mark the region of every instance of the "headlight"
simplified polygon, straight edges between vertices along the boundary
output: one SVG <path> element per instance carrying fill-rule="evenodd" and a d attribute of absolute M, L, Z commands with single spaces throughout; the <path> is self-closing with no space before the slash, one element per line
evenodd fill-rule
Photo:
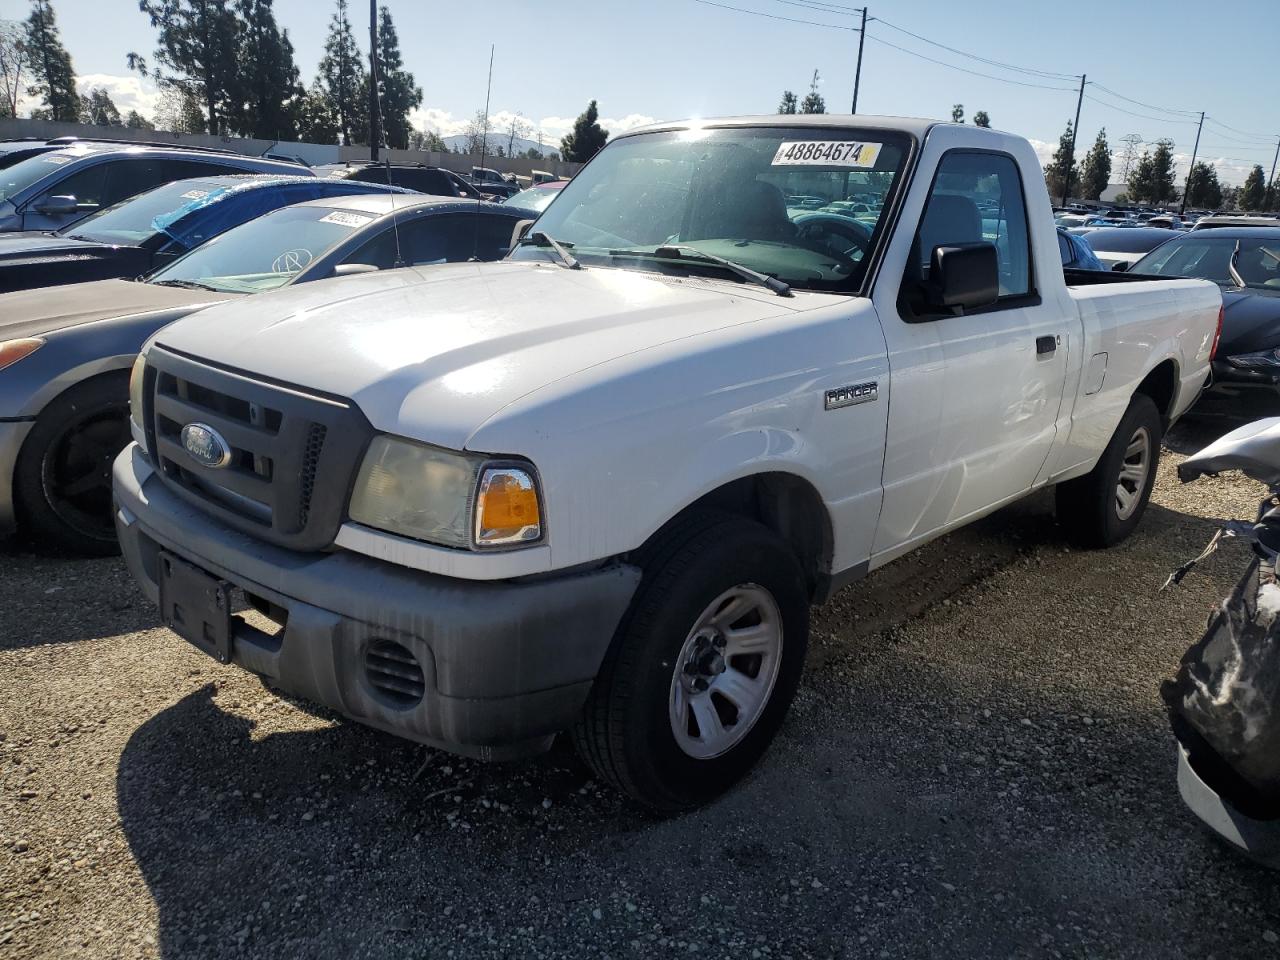
<path fill-rule="evenodd" d="M 1280 349 L 1274 348 L 1267 350 L 1247 353 L 1226 357 L 1227 362 L 1237 367 L 1259 369 L 1280 368 Z"/>
<path fill-rule="evenodd" d="M 145 354 L 140 353 L 136 358 L 132 366 L 129 383 L 129 402 L 130 416 L 134 424 L 140 429 L 145 429 L 144 400 L 143 394 L 146 360 Z"/>
<path fill-rule="evenodd" d="M 368 526 L 449 547 L 464 548 L 526 544 L 542 538 L 538 491 L 532 470 L 490 463 L 484 458 L 380 435 L 371 442 L 358 474 L 349 509 L 350 519 Z"/>
<path fill-rule="evenodd" d="M 33 353 L 44 344 L 44 340 L 37 338 L 25 338 L 5 341 L 0 341 L 0 370 L 1 370 Z"/>

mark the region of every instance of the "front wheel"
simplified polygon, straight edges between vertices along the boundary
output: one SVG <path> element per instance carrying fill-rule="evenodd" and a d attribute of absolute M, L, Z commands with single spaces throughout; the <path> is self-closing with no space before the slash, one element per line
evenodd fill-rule
<path fill-rule="evenodd" d="M 1139 394 L 1134 396 L 1111 440 L 1093 471 L 1082 477 L 1060 484 L 1056 492 L 1058 519 L 1069 531 L 1072 538 L 1082 546 L 1099 548 L 1112 546 L 1127 538 L 1136 527 L 1146 509 L 1155 479 L 1162 436 L 1162 420 L 1154 403 L 1147 395 Z"/>
<path fill-rule="evenodd" d="M 789 547 L 764 526 L 748 520 L 713 515 L 697 518 L 665 538 L 646 566 L 640 589 L 609 650 L 573 736 L 579 753 L 596 774 L 648 808 L 667 815 L 696 807 L 728 789 L 756 763 L 780 727 L 799 680 L 808 636 L 808 599 L 800 566 Z"/>

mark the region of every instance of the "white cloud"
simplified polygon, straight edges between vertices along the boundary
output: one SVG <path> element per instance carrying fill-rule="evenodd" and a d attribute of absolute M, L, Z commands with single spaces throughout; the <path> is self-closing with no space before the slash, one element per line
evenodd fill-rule
<path fill-rule="evenodd" d="M 151 80 L 132 75 L 88 74 L 76 76 L 77 91 L 83 95 L 91 87 L 101 87 L 105 89 L 123 117 L 132 109 L 149 118 L 153 117 L 160 97 L 160 92 Z"/>
<path fill-rule="evenodd" d="M 463 133 L 471 120 L 470 116 L 457 117 L 451 112 L 438 107 L 415 108 L 410 114 L 410 121 L 416 128 L 434 131 L 444 138 Z M 537 120 L 519 115 L 529 128 L 528 139 L 537 140 L 540 131 L 543 141 L 549 144 L 558 143 L 559 139 L 571 130 L 576 117 L 547 116 Z M 620 118 L 601 118 L 599 123 L 613 135 L 655 122 L 654 118 L 641 114 L 633 114 Z M 506 110 L 497 110 L 490 113 L 490 128 L 492 133 L 508 130 L 512 119 L 517 116 L 517 112 Z"/>

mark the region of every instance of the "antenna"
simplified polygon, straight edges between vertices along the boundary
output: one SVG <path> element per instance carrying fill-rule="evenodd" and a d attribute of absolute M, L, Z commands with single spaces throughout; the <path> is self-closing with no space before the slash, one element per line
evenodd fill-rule
<path fill-rule="evenodd" d="M 480 169 L 484 168 L 485 153 L 487 146 L 487 139 L 489 127 L 489 117 L 491 98 L 492 76 L 495 46 L 491 44 L 491 51 L 489 64 L 483 132 L 480 157 Z M 480 233 L 480 219 L 482 215 L 483 194 L 480 194 L 476 201 L 477 207 L 473 240 L 473 252 L 471 262 L 479 261 L 478 252 Z"/>

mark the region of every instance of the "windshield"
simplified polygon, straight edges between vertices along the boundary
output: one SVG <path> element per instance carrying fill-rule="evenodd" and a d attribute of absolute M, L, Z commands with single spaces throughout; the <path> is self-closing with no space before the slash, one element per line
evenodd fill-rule
<path fill-rule="evenodd" d="M 1207 279 L 1228 287 L 1238 287 L 1232 275 L 1232 257 L 1238 242 L 1240 249 L 1234 266 L 1246 288 L 1280 291 L 1280 238 L 1238 238 L 1208 233 L 1197 233 L 1175 238 L 1150 253 L 1132 267 L 1131 272 L 1139 274 Z"/>
<path fill-rule="evenodd" d="M 55 173 L 62 167 L 76 159 L 74 155 L 60 151 L 56 151 L 27 158 L 0 171 L 0 200 L 11 198 L 46 177 Z"/>
<path fill-rule="evenodd" d="M 1101 229 L 1085 234 L 1085 241 L 1096 251 L 1123 253 L 1145 253 L 1170 240 L 1175 235 L 1166 230 L 1148 229 Z"/>
<path fill-rule="evenodd" d="M 560 192 L 560 188 L 534 187 L 518 192 L 505 201 L 506 205 L 535 212 L 542 212 Z"/>
<path fill-rule="evenodd" d="M 906 135 L 887 131 L 771 127 L 692 130 L 636 135 L 613 142 L 562 190 L 560 199 L 548 207 L 528 236 L 544 233 L 568 247 L 584 265 L 727 276 L 698 258 L 697 253 L 723 258 L 801 289 L 855 292 L 860 285 L 888 197 L 900 176 L 910 143 Z M 555 258 L 548 248 L 526 243 L 512 254 L 515 259 Z M 660 251 L 678 245 L 684 253 L 676 258 Z"/>
<path fill-rule="evenodd" d="M 220 292 L 254 293 L 281 287 L 334 246 L 374 219 L 374 214 L 316 206 L 298 206 L 282 208 L 239 226 L 204 244 L 147 278 L 152 283 L 193 284 Z"/>
<path fill-rule="evenodd" d="M 186 180 L 166 184 L 140 195 L 125 200 L 95 214 L 60 233 L 97 242 L 124 245 L 139 245 L 162 231 L 154 222 L 156 218 L 175 212 L 183 207 L 206 198 L 214 192 L 227 189 L 227 184 L 196 180 Z"/>

